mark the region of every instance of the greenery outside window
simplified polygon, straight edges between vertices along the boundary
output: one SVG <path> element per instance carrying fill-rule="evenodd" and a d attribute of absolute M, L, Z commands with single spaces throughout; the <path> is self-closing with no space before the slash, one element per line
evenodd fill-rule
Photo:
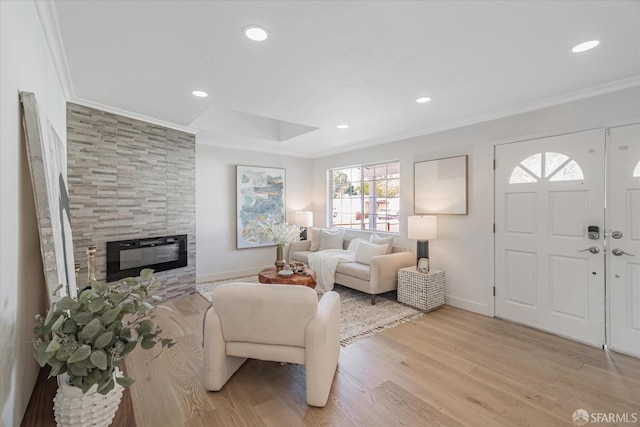
<path fill-rule="evenodd" d="M 394 162 L 341 168 L 330 170 L 331 184 L 329 191 L 332 214 L 330 218 L 332 227 L 341 228 L 399 233 L 399 214 L 400 162 Z"/>

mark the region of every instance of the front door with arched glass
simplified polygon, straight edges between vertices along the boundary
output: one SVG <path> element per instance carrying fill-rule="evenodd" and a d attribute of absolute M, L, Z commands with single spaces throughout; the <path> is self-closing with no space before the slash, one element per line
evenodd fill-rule
<path fill-rule="evenodd" d="M 522 323 L 593 345 L 607 344 L 612 349 L 640 357 L 640 124 L 610 128 L 606 137 L 605 130 L 590 131 L 496 146 L 495 195 L 495 283 L 496 287 L 495 312 L 497 316 Z"/>
<path fill-rule="evenodd" d="M 496 316 L 528 325 L 592 345 L 603 345 L 605 337 L 605 267 L 604 256 L 605 134 L 603 129 L 496 146 L 495 195 L 495 284 L 496 288 L 495 305 Z M 596 239 L 589 239 L 589 227 L 598 227 L 600 232 Z"/>

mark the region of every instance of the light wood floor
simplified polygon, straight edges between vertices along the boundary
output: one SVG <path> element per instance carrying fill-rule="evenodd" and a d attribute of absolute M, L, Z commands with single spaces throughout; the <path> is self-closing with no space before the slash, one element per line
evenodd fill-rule
<path fill-rule="evenodd" d="M 152 360 L 157 351 L 136 351 L 127 360 L 127 370 L 136 380 L 131 391 L 138 426 L 367 426 L 573 426 L 572 413 L 580 407 L 590 412 L 610 412 L 640 416 L 640 360 L 580 344 L 508 322 L 445 306 L 420 318 L 343 347 L 328 404 L 325 408 L 308 407 L 305 400 L 304 367 L 252 360 L 247 361 L 220 392 L 205 392 L 201 382 L 202 361 L 202 317 L 209 303 L 197 294 L 166 304 L 174 310 L 157 310 L 158 321 L 168 334 L 179 342 L 176 346 Z"/>

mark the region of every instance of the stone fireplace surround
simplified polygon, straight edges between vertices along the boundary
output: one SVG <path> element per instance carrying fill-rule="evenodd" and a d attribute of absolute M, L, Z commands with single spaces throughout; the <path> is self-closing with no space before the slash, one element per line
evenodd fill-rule
<path fill-rule="evenodd" d="M 196 284 L 195 263 L 195 135 L 75 104 L 67 103 L 67 154 L 69 190 L 75 261 L 81 265 L 78 288 L 82 288 L 87 278 L 86 248 L 90 245 L 97 245 L 95 268 L 97 281 L 106 282 L 106 241 L 112 241 L 180 234 L 188 234 L 188 266 L 156 273 L 156 278 L 163 284 L 156 293 L 168 299 L 194 293 Z"/>

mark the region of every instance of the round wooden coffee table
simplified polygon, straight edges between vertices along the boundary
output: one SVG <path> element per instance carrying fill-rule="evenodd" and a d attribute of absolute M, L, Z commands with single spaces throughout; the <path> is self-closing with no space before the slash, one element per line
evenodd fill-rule
<path fill-rule="evenodd" d="M 271 267 L 263 269 L 259 272 L 258 277 L 259 282 L 265 284 L 280 284 L 303 285 L 312 288 L 316 288 L 316 272 L 306 267 L 304 273 L 296 273 L 290 276 L 286 277 L 279 275 L 275 267 Z"/>

